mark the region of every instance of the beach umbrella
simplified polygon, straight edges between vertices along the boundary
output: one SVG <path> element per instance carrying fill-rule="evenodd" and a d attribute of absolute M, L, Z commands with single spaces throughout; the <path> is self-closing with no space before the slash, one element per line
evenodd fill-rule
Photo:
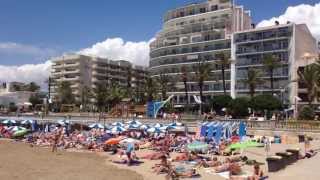
<path fill-rule="evenodd" d="M 121 137 L 117 137 L 119 138 L 115 138 L 107 139 L 109 140 L 105 141 L 105 144 L 110 145 L 114 145 L 119 144 L 119 142 L 124 138 Z"/>
<path fill-rule="evenodd" d="M 102 124 L 98 123 L 94 123 L 90 125 L 89 124 L 89 128 L 98 129 L 104 129 L 105 128 Z"/>
<path fill-rule="evenodd" d="M 123 127 L 125 125 L 123 123 L 119 122 L 116 122 L 112 123 L 112 126 L 118 126 Z"/>
<path fill-rule="evenodd" d="M 205 142 L 196 141 L 187 145 L 188 150 L 193 151 L 204 151 L 208 149 L 208 144 L 204 143 Z"/>
<path fill-rule="evenodd" d="M 159 133 L 157 134 L 162 133 L 164 132 L 160 129 L 155 127 L 154 127 L 150 128 L 147 130 L 147 132 L 152 133 Z"/>
<path fill-rule="evenodd" d="M 126 129 L 139 129 L 140 125 L 134 124 L 130 124 L 126 126 Z"/>
<path fill-rule="evenodd" d="M 16 124 L 16 121 L 15 120 L 5 119 L 7 120 L 3 120 L 2 123 L 3 124 Z"/>
<path fill-rule="evenodd" d="M 163 127 L 163 124 L 157 123 L 153 126 L 156 128 L 160 128 Z"/>
<path fill-rule="evenodd" d="M 228 147 L 226 150 L 229 151 L 232 149 L 245 149 L 255 147 L 261 147 L 265 146 L 263 144 L 252 141 L 247 141 L 245 142 L 240 142 L 233 144 L 232 144 L 229 146 Z"/>
<path fill-rule="evenodd" d="M 120 133 L 125 131 L 126 129 L 120 126 L 116 126 L 112 128 L 111 131 L 113 133 Z"/>
<path fill-rule="evenodd" d="M 27 129 L 23 129 L 21 130 L 15 131 L 12 136 L 16 138 L 19 137 L 21 137 L 25 135 L 29 132 Z"/>
<path fill-rule="evenodd" d="M 68 125 L 66 124 L 70 124 L 70 122 L 71 121 L 67 120 L 63 119 L 65 120 L 58 120 L 57 123 L 63 126 Z"/>
<path fill-rule="evenodd" d="M 214 127 L 212 126 L 211 125 L 208 129 L 207 137 L 208 139 L 212 139 L 213 137 L 214 131 Z"/>
<path fill-rule="evenodd" d="M 27 119 L 29 120 L 24 120 L 20 123 L 24 125 L 30 124 L 33 124 L 35 122 L 33 120 Z"/>
<path fill-rule="evenodd" d="M 132 121 L 128 121 L 127 124 L 136 125 L 142 125 L 142 123 L 140 121 L 136 120 L 130 120 Z"/>
<path fill-rule="evenodd" d="M 18 126 L 12 126 L 6 129 L 9 131 L 14 132 L 22 130 L 26 130 L 26 128 Z"/>
<path fill-rule="evenodd" d="M 150 126 L 148 125 L 142 125 L 141 124 L 140 129 L 146 130 L 150 128 Z"/>
<path fill-rule="evenodd" d="M 141 141 L 131 138 L 127 138 L 122 140 L 118 143 L 120 144 L 124 144 L 133 143 L 135 144 L 140 142 Z"/>
<path fill-rule="evenodd" d="M 179 122 L 176 122 L 169 124 L 169 126 L 182 126 L 183 124 Z"/>

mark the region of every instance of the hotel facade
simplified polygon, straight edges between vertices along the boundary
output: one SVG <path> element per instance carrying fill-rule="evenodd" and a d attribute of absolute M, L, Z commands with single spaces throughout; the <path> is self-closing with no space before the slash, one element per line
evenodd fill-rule
<path fill-rule="evenodd" d="M 91 89 L 95 89 L 98 84 L 117 83 L 121 87 L 126 88 L 129 82 L 132 88 L 143 85 L 147 74 L 147 70 L 145 67 L 139 66 L 134 65 L 127 61 L 121 60 L 112 60 L 101 58 L 81 55 L 75 54 L 69 54 L 71 55 L 66 55 L 52 59 L 52 68 L 51 77 L 52 81 L 51 92 L 51 99 L 56 102 L 57 98 L 57 90 L 59 82 L 69 82 L 71 86 L 72 92 L 75 96 L 76 101 L 80 101 L 83 88 L 87 87 Z"/>
<path fill-rule="evenodd" d="M 201 3 L 192 4 L 168 11 L 164 16 L 163 27 L 156 35 L 156 39 L 150 44 L 150 65 L 149 70 L 152 78 L 158 77 L 162 74 L 169 76 L 175 81 L 176 87 L 168 92 L 169 95 L 176 95 L 173 100 L 175 104 L 195 103 L 193 96 L 199 94 L 199 90 L 198 83 L 195 78 L 194 66 L 201 61 L 210 63 L 210 70 L 209 77 L 204 83 L 203 95 L 205 103 L 211 97 L 223 94 L 223 89 L 221 65 L 218 55 L 223 53 L 230 57 L 230 65 L 225 69 L 225 74 L 227 93 L 233 97 L 248 96 L 249 94 L 248 86 L 242 82 L 246 77 L 249 68 L 261 69 L 262 74 L 261 78 L 265 80 L 263 84 L 259 85 L 257 89 L 257 94 L 266 93 L 270 93 L 271 89 L 268 83 L 269 78 L 268 74 L 263 68 L 262 60 L 268 53 L 277 58 L 281 66 L 275 70 L 274 95 L 281 97 L 285 103 L 293 104 L 295 98 L 299 93 L 298 83 L 290 83 L 298 80 L 297 70 L 300 66 L 304 66 L 311 63 L 311 61 L 306 61 L 303 57 L 304 53 L 316 54 L 318 53 L 316 40 L 312 36 L 306 25 L 290 23 L 261 28 L 256 28 L 252 23 L 250 15 L 250 11 L 245 11 L 243 7 L 235 5 L 232 0 L 209 0 Z M 187 84 L 189 96 L 187 100 L 185 96 L 184 84 L 182 80 L 182 69 L 187 69 L 189 76 Z"/>

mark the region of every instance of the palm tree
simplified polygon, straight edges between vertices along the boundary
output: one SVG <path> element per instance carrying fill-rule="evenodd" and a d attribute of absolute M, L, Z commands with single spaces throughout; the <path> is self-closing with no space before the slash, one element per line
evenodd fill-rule
<path fill-rule="evenodd" d="M 100 121 L 102 113 L 103 112 L 105 111 L 105 107 L 107 106 L 108 102 L 108 89 L 106 83 L 98 83 L 100 84 L 96 84 L 96 88 L 93 89 L 94 92 L 95 104 L 98 109 L 99 113 L 99 121 Z"/>
<path fill-rule="evenodd" d="M 73 104 L 75 102 L 75 98 L 72 92 L 71 85 L 69 82 L 65 81 L 64 81 L 60 83 L 59 82 L 57 91 L 58 95 L 59 101 L 61 104 Z"/>
<path fill-rule="evenodd" d="M 247 77 L 243 82 L 249 86 L 250 97 L 253 98 L 254 96 L 257 85 L 261 84 L 263 81 L 264 80 L 260 79 L 260 74 L 262 74 L 258 71 L 252 68 L 250 68 L 247 73 Z"/>
<path fill-rule="evenodd" d="M 307 90 L 308 98 L 308 102 L 310 106 L 314 100 L 319 97 L 320 79 L 320 70 L 318 65 L 316 64 L 311 64 L 306 66 L 302 69 L 298 70 L 298 73 L 300 81 L 304 84 Z"/>
<path fill-rule="evenodd" d="M 155 80 L 156 79 L 150 78 L 152 77 L 147 77 L 145 80 L 145 88 L 147 99 L 147 101 L 153 101 L 155 99 L 157 91 L 157 87 L 158 85 Z"/>
<path fill-rule="evenodd" d="M 205 61 L 201 60 L 200 59 L 196 65 L 194 65 L 194 67 L 195 77 L 198 84 L 200 96 L 200 101 L 203 102 L 203 90 L 204 82 L 208 79 L 211 68 L 209 63 Z M 202 111 L 202 106 L 200 106 L 200 112 L 202 115 L 203 109 Z"/>
<path fill-rule="evenodd" d="M 189 74 L 186 66 L 182 66 L 181 69 L 181 74 L 182 72 L 181 78 L 184 84 L 185 96 L 186 101 L 186 105 L 190 104 L 189 103 L 188 98 L 188 83 L 187 85 Z"/>
<path fill-rule="evenodd" d="M 81 104 L 83 107 L 85 111 L 87 109 L 87 105 L 90 103 L 90 99 L 93 97 L 91 88 L 87 86 L 84 86 L 81 91 Z"/>
<path fill-rule="evenodd" d="M 173 89 L 175 85 L 174 81 L 171 78 L 170 80 L 170 76 L 162 72 L 161 72 L 158 78 L 157 79 L 160 89 L 161 93 L 161 97 L 163 101 L 164 100 L 167 98 L 167 94 L 168 90 Z"/>
<path fill-rule="evenodd" d="M 263 61 L 264 67 L 268 73 L 270 77 L 270 87 L 272 95 L 274 91 L 274 73 L 275 69 L 276 69 L 281 66 L 281 64 L 278 59 L 278 57 L 277 59 L 274 55 L 270 54 L 266 54 L 268 55 L 265 55 Z"/>
<path fill-rule="evenodd" d="M 231 62 L 230 60 L 230 56 L 226 53 L 220 53 L 216 56 L 220 59 L 219 60 L 218 64 L 220 65 L 221 69 L 222 76 L 223 86 L 224 95 L 226 95 L 226 87 L 225 72 L 226 68 L 229 68 Z"/>

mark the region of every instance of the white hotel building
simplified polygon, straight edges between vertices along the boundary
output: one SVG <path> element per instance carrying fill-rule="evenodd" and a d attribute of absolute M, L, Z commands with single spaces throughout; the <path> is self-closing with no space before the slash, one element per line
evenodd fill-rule
<path fill-rule="evenodd" d="M 209 0 L 204 2 L 187 5 L 167 12 L 164 17 L 163 26 L 162 30 L 156 34 L 156 39 L 150 45 L 151 50 L 150 55 L 150 66 L 149 70 L 152 77 L 156 77 L 164 74 L 168 75 L 177 82 L 175 89 L 169 90 L 168 95 L 175 95 L 174 104 L 185 104 L 186 102 L 184 87 L 181 76 L 181 72 L 182 67 L 186 68 L 190 75 L 187 83 L 189 95 L 188 100 L 189 103 L 194 103 L 193 95 L 199 95 L 199 89 L 197 81 L 193 77 L 195 74 L 193 67 L 200 61 L 205 61 L 211 64 L 211 71 L 209 77 L 204 84 L 204 101 L 208 100 L 211 97 L 223 94 L 222 75 L 219 64 L 219 59 L 216 55 L 222 52 L 229 54 L 231 63 L 226 72 L 226 83 L 227 91 L 232 97 L 245 96 L 249 94 L 248 86 L 244 84 L 242 80 L 246 77 L 248 68 L 252 68 L 261 69 L 265 83 L 261 85 L 257 88 L 257 94 L 271 92 L 268 81 L 269 77 L 262 64 L 263 57 L 267 54 L 271 54 L 277 56 L 282 65 L 275 72 L 275 95 L 283 98 L 286 103 L 293 104 L 295 96 L 302 95 L 303 90 L 299 90 L 298 83 L 289 83 L 298 79 L 297 70 L 300 66 L 304 66 L 314 61 L 310 60 L 306 61 L 303 57 L 305 53 L 314 54 L 318 53 L 316 40 L 311 34 L 306 25 L 290 23 L 261 28 L 255 28 L 252 23 L 249 11 L 245 11 L 243 7 L 235 5 L 232 0 Z"/>

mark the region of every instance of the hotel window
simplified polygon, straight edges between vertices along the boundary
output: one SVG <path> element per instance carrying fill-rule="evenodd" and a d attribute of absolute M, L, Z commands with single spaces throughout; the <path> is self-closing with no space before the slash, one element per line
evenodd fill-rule
<path fill-rule="evenodd" d="M 211 6 L 211 11 L 215 11 L 218 10 L 218 5 L 215 5 Z"/>
<path fill-rule="evenodd" d="M 200 13 L 205 13 L 206 12 L 206 8 L 200 8 Z"/>

